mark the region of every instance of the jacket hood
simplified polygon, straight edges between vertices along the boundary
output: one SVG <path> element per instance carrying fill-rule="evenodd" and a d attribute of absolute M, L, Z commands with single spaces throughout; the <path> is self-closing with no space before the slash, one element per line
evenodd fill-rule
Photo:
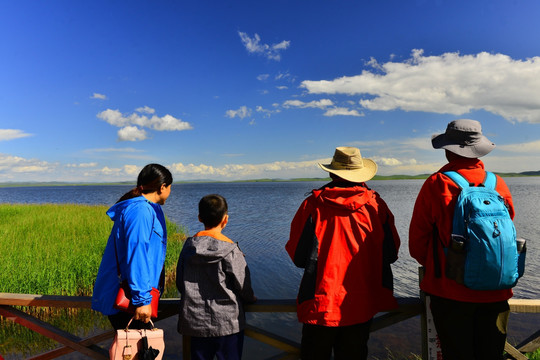
<path fill-rule="evenodd" d="M 117 221 L 125 209 L 131 205 L 135 203 L 142 202 L 149 202 L 142 196 L 138 196 L 115 204 L 106 212 L 109 217 L 114 221 Z"/>
<path fill-rule="evenodd" d="M 312 192 L 315 197 L 317 202 L 324 205 L 351 211 L 355 211 L 362 207 L 374 197 L 374 191 L 369 189 L 366 187 L 358 185 L 358 186 L 347 187 L 343 188 L 339 187 L 326 187 Z"/>
<path fill-rule="evenodd" d="M 216 239 L 210 236 L 195 236 L 187 239 L 183 246 L 183 250 L 190 263 L 195 264 L 214 263 L 220 261 L 234 250 L 238 246 L 236 243 L 232 243 Z"/>

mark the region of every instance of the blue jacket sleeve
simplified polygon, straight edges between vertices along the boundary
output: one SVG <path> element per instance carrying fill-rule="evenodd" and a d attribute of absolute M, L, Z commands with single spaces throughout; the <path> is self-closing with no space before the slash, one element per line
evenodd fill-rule
<path fill-rule="evenodd" d="M 149 248 L 151 245 L 150 240 L 153 229 L 154 215 L 151 208 L 144 207 L 134 207 L 126 211 L 124 221 L 124 231 L 126 242 L 126 270 L 125 275 L 132 293 L 132 304 L 137 307 L 150 304 L 152 297 L 150 292 L 152 287 L 149 270 L 152 265 L 153 260 L 149 258 Z"/>

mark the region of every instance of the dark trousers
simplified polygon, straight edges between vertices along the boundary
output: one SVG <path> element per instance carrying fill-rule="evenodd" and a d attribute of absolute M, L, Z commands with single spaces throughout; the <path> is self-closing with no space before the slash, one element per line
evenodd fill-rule
<path fill-rule="evenodd" d="M 444 360 L 503 360 L 503 353 L 506 340 L 507 327 L 509 312 L 509 306 L 507 301 L 488 303 L 473 303 L 456 301 L 435 296 L 431 296 L 431 311 L 439 339 Z"/>
<path fill-rule="evenodd" d="M 124 329 L 126 328 L 133 315 L 125 312 L 120 312 L 113 315 L 109 315 L 108 318 L 112 326 L 115 330 Z M 151 329 L 152 327 L 150 323 L 145 323 L 139 320 L 133 320 L 128 328 L 133 329 Z"/>
<path fill-rule="evenodd" d="M 333 351 L 335 360 L 349 360 L 353 359 L 363 360 L 367 359 L 368 351 L 367 345 L 371 323 L 371 320 L 367 322 L 349 326 L 335 327 L 331 327 L 307 324 L 303 324 L 301 346 L 301 360 L 325 360 L 330 359 Z"/>
<path fill-rule="evenodd" d="M 213 360 L 214 356 L 219 360 L 240 360 L 242 356 L 244 337 L 244 331 L 240 331 L 239 333 L 225 336 L 211 337 L 191 337 L 191 360 Z"/>

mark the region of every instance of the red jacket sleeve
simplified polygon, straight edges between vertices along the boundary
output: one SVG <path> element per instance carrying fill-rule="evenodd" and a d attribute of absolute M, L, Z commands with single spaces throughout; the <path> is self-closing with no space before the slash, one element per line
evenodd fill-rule
<path fill-rule="evenodd" d="M 306 248 L 306 240 L 314 236 L 314 227 L 309 228 L 312 224 L 310 198 L 304 200 L 294 217 L 291 223 L 290 234 L 288 242 L 286 244 L 285 248 L 293 262 L 299 267 L 303 267 L 309 255 Z"/>

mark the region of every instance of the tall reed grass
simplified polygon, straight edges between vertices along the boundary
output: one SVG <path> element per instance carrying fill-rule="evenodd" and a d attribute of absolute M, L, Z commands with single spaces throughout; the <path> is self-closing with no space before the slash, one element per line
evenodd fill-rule
<path fill-rule="evenodd" d="M 90 296 L 105 246 L 111 230 L 113 223 L 106 213 L 107 207 L 70 204 L 0 204 L 0 292 L 55 295 Z M 23 310 L 41 319 L 70 332 L 83 336 L 96 328 L 108 327 L 107 318 L 88 310 L 67 309 L 28 308 Z M 38 349 L 49 348 L 55 345 L 41 336 L 13 323 L 0 319 L 0 353 L 5 354 L 15 351 L 25 354 L 33 353 Z M 183 228 L 167 220 L 168 240 L 167 254 L 165 264 L 167 289 L 164 296 L 176 296 L 174 282 L 176 262 L 185 238 L 185 232 Z"/>
<path fill-rule="evenodd" d="M 91 295 L 94 282 L 104 249 L 113 223 L 106 214 L 107 207 L 67 204 L 46 204 L 42 205 L 12 204 L 1 204 L 0 209 L 0 251 L 2 258 L 0 265 L 0 292 L 58 295 Z M 167 220 L 167 225 L 169 236 L 165 267 L 169 276 L 173 276 L 175 266 L 185 236 L 182 228 Z"/>

